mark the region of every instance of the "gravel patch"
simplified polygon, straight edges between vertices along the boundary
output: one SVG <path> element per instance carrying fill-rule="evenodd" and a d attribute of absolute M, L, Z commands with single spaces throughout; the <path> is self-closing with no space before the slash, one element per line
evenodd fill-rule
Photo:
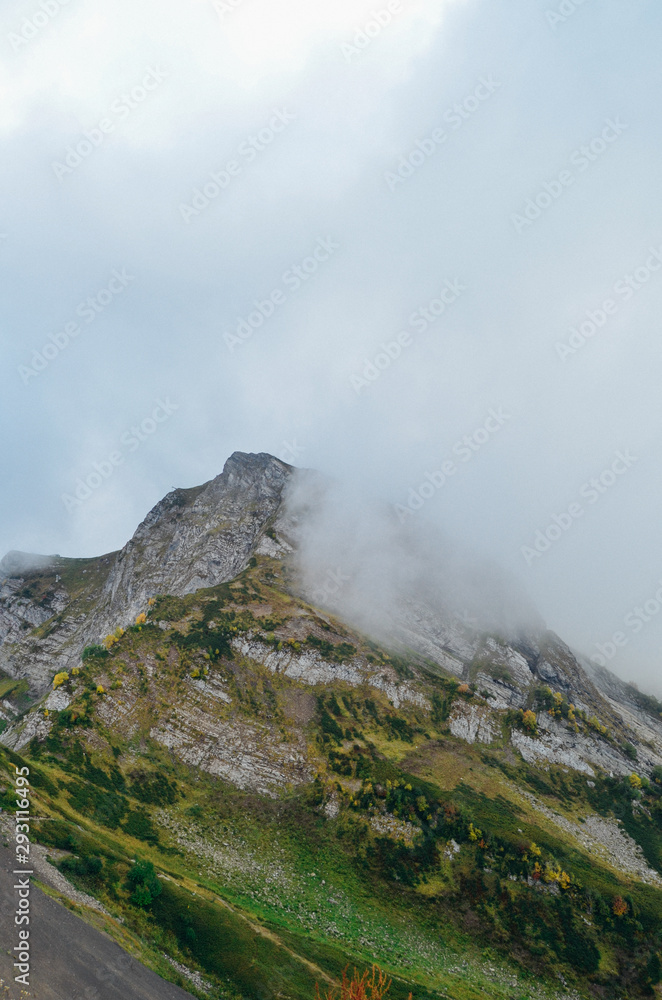
<path fill-rule="evenodd" d="M 604 860 L 621 871 L 634 876 L 646 884 L 662 887 L 662 878 L 654 869 L 650 868 L 639 845 L 622 829 L 618 820 L 601 817 L 594 814 L 589 815 L 583 824 L 572 821 L 562 816 L 540 801 L 531 793 L 518 789 L 519 794 L 524 798 L 540 813 L 556 825 L 568 833 L 592 854 Z"/>

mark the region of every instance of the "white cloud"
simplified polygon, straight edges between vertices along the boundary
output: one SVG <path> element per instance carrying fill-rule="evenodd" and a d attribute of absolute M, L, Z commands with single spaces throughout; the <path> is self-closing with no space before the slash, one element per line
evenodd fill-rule
<path fill-rule="evenodd" d="M 340 47 L 389 0 L 346 0 L 330 5 L 304 0 L 244 0 L 222 20 L 209 0 L 120 0 L 99 6 L 72 0 L 15 53 L 7 39 L 43 0 L 14 0 L 3 9 L 0 120 L 3 141 L 0 263 L 5 287 L 0 404 L 5 424 L 0 546 L 89 555 L 123 543 L 151 506 L 174 485 L 193 485 L 216 474 L 234 449 L 279 452 L 294 437 L 305 446 L 304 464 L 362 484 L 367 491 L 399 503 L 494 406 L 505 405 L 514 418 L 425 508 L 425 517 L 519 572 L 521 547 L 619 447 L 632 447 L 640 457 L 640 468 L 526 577 L 527 587 L 552 625 L 579 644 L 605 640 L 660 576 L 659 340 L 660 280 L 651 281 L 564 367 L 553 346 L 662 240 L 662 211 L 657 193 L 660 149 L 655 75 L 660 14 L 604 0 L 605 17 L 588 4 L 559 31 L 552 32 L 539 5 L 403 0 L 403 12 L 348 61 Z M 59 494 L 107 453 L 117 435 L 164 392 L 182 403 L 178 419 L 91 499 L 78 518 L 66 515 Z M 28 387 L 16 372 L 116 269 L 126 266 L 137 281 Z M 570 154 L 618 114 L 630 127 L 521 237 L 513 232 L 510 216 L 566 165 Z M 282 282 L 283 271 L 305 258 L 319 237 L 333 237 L 341 248 L 242 348 L 230 357 L 221 336 Z M 169 76 L 61 185 L 51 164 L 153 65 L 167 69 Z M 457 277 L 468 291 L 359 397 L 347 380 L 410 323 L 411 314 Z M 281 105 L 298 116 L 254 161 L 242 156 L 241 174 L 187 227 L 178 209 Z M 383 175 L 439 125 L 449 138 L 391 193 Z M 502 86 L 456 129 L 444 114 L 492 73 Z M 641 661 L 657 668 L 662 615 L 642 634 Z M 623 655 L 640 670 L 634 640 Z"/>
<path fill-rule="evenodd" d="M 128 0 L 120 0 L 102 10 L 75 2 L 35 30 L 26 27 L 25 17 L 5 18 L 5 35 L 16 51 L 0 71 L 0 129 L 7 132 L 23 126 L 31 109 L 41 101 L 55 102 L 61 115 L 74 114 L 84 126 L 99 116 L 123 87 L 136 83 L 142 70 L 155 62 L 167 67 L 180 86 L 161 116 L 162 127 L 167 129 L 171 115 L 179 116 L 195 99 L 195 114 L 204 106 L 222 108 L 256 99 L 264 100 L 278 79 L 277 88 L 294 87 L 313 57 L 337 64 L 339 75 L 348 68 L 338 48 L 343 41 L 352 41 L 356 28 L 361 28 L 378 13 L 399 0 L 389 0 L 377 5 L 371 0 L 337 0 L 333 4 L 312 3 L 307 0 L 244 0 L 230 13 L 221 17 L 209 0 L 146 0 L 138 5 Z M 379 39 L 388 55 L 388 75 L 396 74 L 430 42 L 439 27 L 445 7 L 459 0 L 401 0 L 399 13 L 386 13 L 391 22 L 381 28 Z M 181 83 L 195 75 L 195 94 L 181 91 Z M 30 22 L 40 6 L 26 14 Z"/>

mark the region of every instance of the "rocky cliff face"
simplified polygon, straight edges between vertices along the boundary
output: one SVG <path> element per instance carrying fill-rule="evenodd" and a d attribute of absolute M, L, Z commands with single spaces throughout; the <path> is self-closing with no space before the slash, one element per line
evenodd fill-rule
<path fill-rule="evenodd" d="M 55 672 L 75 666 L 85 645 L 99 642 L 108 632 L 132 622 L 155 594 L 183 595 L 233 579 L 245 566 L 280 508 L 292 468 L 272 456 L 235 454 L 227 461 L 222 474 L 199 488 L 173 491 L 151 510 L 122 551 L 94 560 L 78 560 L 10 553 L 0 564 L 0 669 L 13 677 L 27 678 L 34 693 L 44 690 Z"/>
<path fill-rule="evenodd" d="M 100 642 L 111 630 L 129 625 L 155 595 L 183 596 L 234 580 L 256 556 L 274 560 L 283 566 L 290 591 L 310 606 L 328 609 L 345 622 L 352 621 L 351 604 L 361 595 L 362 579 L 346 575 L 321 587 L 297 569 L 297 553 L 312 512 L 292 499 L 295 486 L 303 480 L 313 485 L 307 494 L 319 498 L 326 485 L 314 473 L 303 473 L 266 454 L 235 454 L 229 458 L 221 475 L 198 488 L 173 491 L 154 507 L 122 550 L 96 559 L 76 560 L 11 553 L 0 562 L 0 669 L 11 678 L 27 680 L 34 699 L 44 694 L 56 672 L 77 666 L 84 646 Z M 626 774 L 632 763 L 619 747 L 632 743 L 645 770 L 662 761 L 662 722 L 656 712 L 632 696 L 632 690 L 605 671 L 588 674 L 570 649 L 541 624 L 489 632 L 469 615 L 461 616 L 436 600 L 429 581 L 423 586 L 410 567 L 411 586 L 404 599 L 395 601 L 388 625 L 378 637 L 411 664 L 415 682 L 407 697 L 429 706 L 424 690 L 415 690 L 420 671 L 455 677 L 472 686 L 483 705 L 466 716 L 460 712 L 452 722 L 453 731 L 465 740 L 488 742 L 501 730 L 501 716 L 509 710 L 536 708 L 535 692 L 544 686 L 588 718 L 595 716 L 610 735 L 609 743 L 557 716 L 542 713 L 536 737 L 518 731 L 513 743 L 525 759 L 558 762 L 589 774 L 595 767 Z M 338 665 L 313 652 L 276 651 L 258 635 L 242 638 L 240 652 L 270 669 L 312 685 L 339 677 Z M 343 667 L 347 683 L 369 683 L 386 692 L 396 706 L 402 696 L 395 673 L 387 678 L 371 668 L 369 660 L 359 658 Z M 426 565 L 424 557 L 415 570 L 433 581 L 438 567 Z M 297 641 L 302 637 L 295 626 L 281 638 Z M 12 718 L 12 698 L 3 702 L 3 716 Z M 407 537 L 396 542 L 406 551 Z"/>
<path fill-rule="evenodd" d="M 126 546 L 117 555 L 101 597 L 103 611 L 109 624 L 143 611 L 147 600 L 157 594 L 184 595 L 231 580 L 246 567 L 260 539 L 281 507 L 285 488 L 293 471 L 291 467 L 266 454 L 250 455 L 235 453 L 227 462 L 222 474 L 200 488 L 175 491 L 169 494 L 150 512 Z"/>

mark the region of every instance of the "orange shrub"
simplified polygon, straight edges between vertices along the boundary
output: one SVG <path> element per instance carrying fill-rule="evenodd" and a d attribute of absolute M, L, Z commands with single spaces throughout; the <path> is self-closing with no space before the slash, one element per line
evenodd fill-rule
<path fill-rule="evenodd" d="M 360 977 L 356 968 L 351 979 L 347 976 L 347 967 L 343 972 L 342 983 L 335 987 L 328 987 L 325 994 L 320 994 L 319 987 L 316 983 L 316 1000 L 383 1000 L 389 992 L 392 980 L 378 966 L 373 965 L 371 974 L 366 969 Z M 409 1000 L 413 996 L 409 994 Z"/>

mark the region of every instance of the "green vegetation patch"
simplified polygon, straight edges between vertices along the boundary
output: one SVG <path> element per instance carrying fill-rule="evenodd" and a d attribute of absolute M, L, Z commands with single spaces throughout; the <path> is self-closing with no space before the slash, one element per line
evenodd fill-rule
<path fill-rule="evenodd" d="M 152 902 L 151 911 L 154 921 L 163 929 L 173 934 L 182 950 L 187 953 L 206 971 L 233 985 L 243 996 L 267 1000 L 280 996 L 313 998 L 315 994 L 315 983 L 319 978 L 286 949 L 258 932 L 230 908 L 212 903 L 186 892 L 171 882 L 164 882 L 162 893 Z"/>

